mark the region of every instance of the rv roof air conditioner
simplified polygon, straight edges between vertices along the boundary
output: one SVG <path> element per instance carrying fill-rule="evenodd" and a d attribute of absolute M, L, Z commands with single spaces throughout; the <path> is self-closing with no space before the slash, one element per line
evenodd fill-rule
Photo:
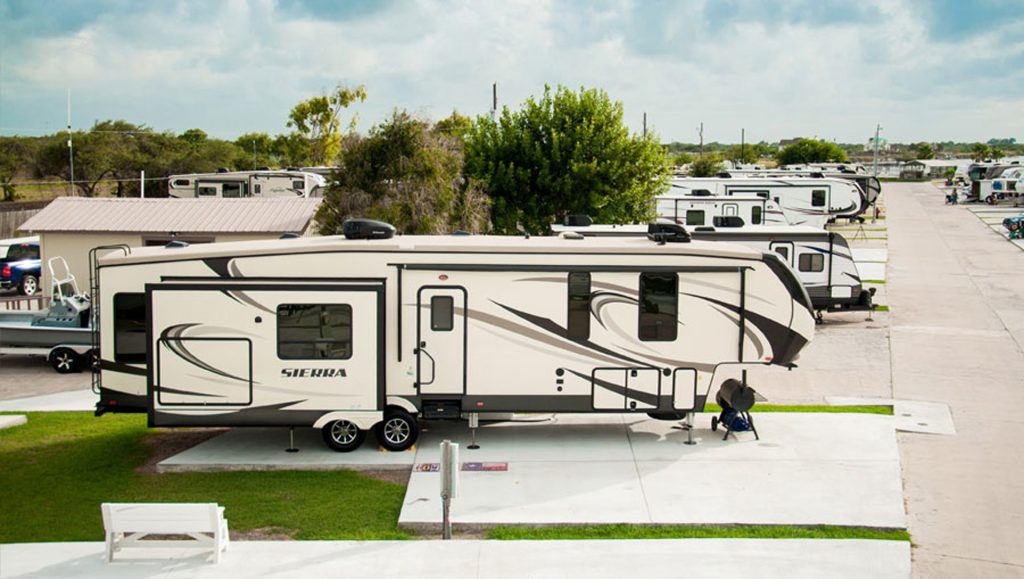
<path fill-rule="evenodd" d="M 343 233 L 346 239 L 354 240 L 359 239 L 389 239 L 393 237 L 396 231 L 395 227 L 387 223 L 381 221 L 362 219 L 349 219 L 344 222 L 342 226 Z"/>
<path fill-rule="evenodd" d="M 588 215 L 582 214 L 571 214 L 564 217 L 563 225 L 567 226 L 584 227 L 593 225 L 593 221 Z"/>
<path fill-rule="evenodd" d="M 669 242 L 676 243 L 681 243 L 690 242 L 691 238 L 685 227 L 676 223 L 666 222 L 655 222 L 648 225 L 648 238 L 661 244 Z"/>
<path fill-rule="evenodd" d="M 716 177 L 721 178 L 732 178 L 732 176 L 729 172 L 725 171 L 721 172 L 719 172 L 716 176 Z"/>

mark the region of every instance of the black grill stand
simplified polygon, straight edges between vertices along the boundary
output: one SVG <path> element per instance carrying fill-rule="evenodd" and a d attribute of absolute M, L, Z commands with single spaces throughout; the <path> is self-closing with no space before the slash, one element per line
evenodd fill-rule
<path fill-rule="evenodd" d="M 759 440 L 759 436 L 755 424 L 749 411 L 744 411 L 742 412 L 738 412 L 736 416 L 741 417 L 746 420 L 755 436 L 755 440 Z M 725 433 L 722 440 L 726 440 L 731 432 L 736 439 L 736 435 L 731 430 L 731 420 L 729 424 L 725 424 Z"/>

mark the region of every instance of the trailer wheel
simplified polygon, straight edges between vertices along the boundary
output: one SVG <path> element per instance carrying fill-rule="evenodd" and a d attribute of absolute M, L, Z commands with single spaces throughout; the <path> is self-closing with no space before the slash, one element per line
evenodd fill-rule
<path fill-rule="evenodd" d="M 77 371 L 80 365 L 81 358 L 74 350 L 64 347 L 60 347 L 53 350 L 49 356 L 49 362 L 56 372 L 63 374 L 71 373 Z"/>
<path fill-rule="evenodd" d="M 345 420 L 337 420 L 326 424 L 322 429 L 322 435 L 327 446 L 333 450 L 339 452 L 351 452 L 360 446 L 366 437 L 366 431 L 360 429 L 352 422 Z"/>
<path fill-rule="evenodd" d="M 414 417 L 404 410 L 395 408 L 385 414 L 384 421 L 377 426 L 376 435 L 380 446 L 390 451 L 403 451 L 414 445 L 418 437 L 419 428 Z"/>
<path fill-rule="evenodd" d="M 24 275 L 19 288 L 19 292 L 24 295 L 29 296 L 33 295 L 38 292 L 39 288 L 38 284 L 38 280 L 35 276 L 29 275 Z"/>

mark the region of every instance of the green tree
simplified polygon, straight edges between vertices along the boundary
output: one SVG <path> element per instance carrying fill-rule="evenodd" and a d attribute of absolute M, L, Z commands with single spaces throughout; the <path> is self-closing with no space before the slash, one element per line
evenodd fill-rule
<path fill-rule="evenodd" d="M 983 161 L 986 159 L 991 157 L 991 150 L 989 146 L 983 143 L 975 143 L 971 148 L 971 158 L 975 161 Z"/>
<path fill-rule="evenodd" d="M 33 141 L 22 137 L 0 137 L 0 190 L 2 190 L 2 201 L 13 201 L 16 197 L 16 188 L 13 183 L 19 174 L 27 174 L 32 162 L 34 154 Z"/>
<path fill-rule="evenodd" d="M 703 156 L 696 158 L 690 165 L 688 173 L 689 177 L 713 177 L 724 170 L 724 165 L 721 157 L 717 154 L 707 154 Z"/>
<path fill-rule="evenodd" d="M 679 152 L 669 153 L 669 162 L 674 167 L 680 167 L 692 163 L 694 158 L 690 153 L 683 151 L 677 151 Z"/>
<path fill-rule="evenodd" d="M 288 167 L 297 167 L 306 165 L 310 155 L 310 141 L 298 133 L 280 134 L 274 137 L 271 146 L 272 156 L 279 160 L 279 164 Z"/>
<path fill-rule="evenodd" d="M 367 97 L 365 87 L 361 86 L 352 89 L 339 86 L 331 94 L 314 97 L 299 103 L 291 110 L 287 125 L 293 128 L 309 142 L 308 160 L 309 165 L 325 165 L 333 163 L 341 150 L 342 141 L 344 134 L 341 117 L 341 111 L 356 101 L 365 101 Z M 353 114 L 348 125 L 348 132 L 354 131 L 358 116 Z"/>
<path fill-rule="evenodd" d="M 466 140 L 466 171 L 472 177 L 481 181 L 492 200 L 492 224 L 497 232 L 512 233 L 521 228 L 530 233 L 542 233 L 566 214 L 587 214 L 598 222 L 613 223 L 643 222 L 653 217 L 653 198 L 666 188 L 671 169 L 665 152 L 652 131 L 645 136 L 630 133 L 623 123 L 622 103 L 612 101 L 604 91 L 581 89 L 578 93 L 562 86 L 555 91 L 546 86 L 541 99 L 530 98 L 515 113 L 506 107 L 497 121 L 479 116 Z"/>
<path fill-rule="evenodd" d="M 234 145 L 240 150 L 240 155 L 235 164 L 239 170 L 252 170 L 261 167 L 267 167 L 278 164 L 274 158 L 273 141 L 267 133 L 257 132 L 242 134 L 234 141 Z"/>
<path fill-rule="evenodd" d="M 197 146 L 208 140 L 208 136 L 206 132 L 197 128 L 193 128 L 185 131 L 179 136 L 180 139 L 193 146 Z"/>
<path fill-rule="evenodd" d="M 478 184 L 463 174 L 463 140 L 452 135 L 449 126 L 431 126 L 428 122 L 414 118 L 406 112 L 395 110 L 389 119 L 372 129 L 366 137 L 349 136 L 339 170 L 333 173 L 316 217 L 321 234 L 340 234 L 342 224 L 346 219 L 357 217 L 379 219 L 392 224 L 401 232 L 408 234 L 438 234 L 461 230 L 479 232 L 487 230 L 488 214 L 488 200 Z"/>
<path fill-rule="evenodd" d="M 733 145 L 728 148 L 726 152 L 726 158 L 736 164 L 751 164 L 755 163 L 759 160 L 759 156 L 754 144 L 747 144 L 745 145 Z"/>
<path fill-rule="evenodd" d="M 914 159 L 923 160 L 934 159 L 935 155 L 933 147 L 928 142 L 920 142 L 912 146 L 914 153 Z"/>
<path fill-rule="evenodd" d="M 776 159 L 780 165 L 832 162 L 844 162 L 848 160 L 846 152 L 836 144 L 812 139 L 799 139 L 798 141 L 786 146 L 776 154 Z"/>

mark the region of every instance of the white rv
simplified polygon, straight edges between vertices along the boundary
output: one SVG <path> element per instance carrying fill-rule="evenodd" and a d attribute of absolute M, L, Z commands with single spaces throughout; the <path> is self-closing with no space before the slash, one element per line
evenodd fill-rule
<path fill-rule="evenodd" d="M 656 198 L 656 211 L 658 218 L 693 227 L 702 226 L 735 226 L 768 224 L 783 226 L 789 225 L 783 212 L 775 201 L 756 195 L 736 195 L 730 196 L 708 195 L 695 195 L 688 189 L 674 188 L 667 193 Z"/>
<path fill-rule="evenodd" d="M 749 178 L 760 177 L 775 178 L 796 177 L 844 179 L 856 183 L 864 195 L 865 206 L 862 212 L 867 211 L 870 206 L 874 206 L 881 193 L 881 183 L 877 177 L 865 173 L 848 170 L 793 168 L 777 169 L 745 170 L 747 169 L 730 170 L 727 175 L 734 178 Z"/>
<path fill-rule="evenodd" d="M 177 198 L 212 197 L 237 198 L 244 197 L 320 197 L 326 182 L 323 176 L 311 172 L 262 170 L 258 171 L 223 172 L 215 173 L 173 175 L 168 178 L 169 196 Z"/>
<path fill-rule="evenodd" d="M 311 426 L 322 429 L 326 444 L 340 452 L 355 449 L 372 428 L 383 447 L 399 451 L 416 442 L 418 418 L 457 418 L 481 412 L 626 412 L 676 419 L 701 408 L 724 380 L 723 366 L 770 364 L 790 366 L 813 336 L 814 320 L 807 293 L 780 257 L 734 244 L 674 243 L 672 235 L 620 240 L 545 237 L 391 236 L 394 228 L 377 222 L 349 221 L 346 236 L 125 249 L 100 256 L 94 276 L 99 355 L 97 412 L 147 412 L 150 426 Z"/>
<path fill-rule="evenodd" d="M 776 253 L 793 269 L 808 293 L 819 323 L 822 319 L 821 312 L 873 310 L 874 288 L 864 288 L 848 242 L 838 233 L 805 226 L 784 226 L 755 225 L 740 227 L 701 227 L 687 228 L 692 239 L 699 241 L 713 241 L 737 243 L 762 251 Z M 612 237 L 625 238 L 649 235 L 651 225 L 610 225 L 564 226 L 554 225 L 551 231 L 556 234 L 569 233 L 592 237 Z"/>
<path fill-rule="evenodd" d="M 705 178 L 683 178 L 677 177 L 670 182 L 674 188 L 687 189 L 697 194 L 724 195 L 757 195 L 773 201 L 778 204 L 790 224 L 822 228 L 829 222 L 839 218 L 856 218 L 867 206 L 863 193 L 855 183 L 841 179 L 823 178 L 817 179 L 796 177 L 784 178 L 731 178 L 727 177 Z"/>

